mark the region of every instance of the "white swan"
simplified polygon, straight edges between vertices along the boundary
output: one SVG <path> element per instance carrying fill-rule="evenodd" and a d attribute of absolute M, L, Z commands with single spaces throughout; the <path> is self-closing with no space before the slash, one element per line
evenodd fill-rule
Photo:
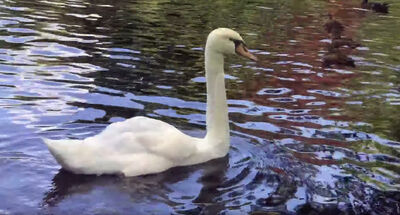
<path fill-rule="evenodd" d="M 196 138 L 184 134 L 173 126 L 159 120 L 145 117 L 134 117 L 121 122 L 117 122 L 110 125 L 98 135 L 81 140 L 56 140 L 44 139 L 49 151 L 63 168 L 77 174 L 123 174 L 127 176 L 134 176 L 162 172 L 172 167 L 190 165 L 204 162 L 224 156 L 229 152 L 229 132 L 228 111 L 224 79 L 224 55 L 236 53 L 253 60 L 257 59 L 247 49 L 240 35 L 231 29 L 219 28 L 212 31 L 208 36 L 205 51 L 205 62 L 207 93 L 207 109 L 206 115 L 207 133 L 204 138 Z"/>

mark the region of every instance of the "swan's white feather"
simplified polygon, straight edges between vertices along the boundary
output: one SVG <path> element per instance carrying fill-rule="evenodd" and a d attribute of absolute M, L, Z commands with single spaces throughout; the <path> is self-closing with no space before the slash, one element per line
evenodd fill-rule
<path fill-rule="evenodd" d="M 51 153 L 62 167 L 68 170 L 76 173 L 93 174 L 123 174 L 127 176 L 132 176 L 160 172 L 172 167 L 185 164 L 189 157 L 197 151 L 197 146 L 193 140 L 197 139 L 184 134 L 173 126 L 159 120 L 145 117 L 134 117 L 124 121 L 111 124 L 102 132 L 95 136 L 87 138 L 83 140 L 54 140 L 44 139 Z"/>

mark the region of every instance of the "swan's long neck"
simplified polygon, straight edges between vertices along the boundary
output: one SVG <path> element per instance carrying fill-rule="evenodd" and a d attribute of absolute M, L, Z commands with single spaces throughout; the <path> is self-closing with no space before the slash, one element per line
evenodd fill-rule
<path fill-rule="evenodd" d="M 229 148 L 229 130 L 228 109 L 226 95 L 224 76 L 224 59 L 223 55 L 214 51 L 206 45 L 205 56 L 206 84 L 207 84 L 207 108 L 206 117 L 207 131 L 206 140 L 207 144 L 213 148 L 215 153 L 220 154 L 223 156 L 228 152 Z"/>

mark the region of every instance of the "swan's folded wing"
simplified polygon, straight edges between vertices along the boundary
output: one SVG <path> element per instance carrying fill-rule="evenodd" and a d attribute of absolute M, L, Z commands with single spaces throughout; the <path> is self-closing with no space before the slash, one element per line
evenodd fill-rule
<path fill-rule="evenodd" d="M 150 140 L 151 144 L 146 145 L 148 148 L 148 150 L 155 154 L 162 156 L 176 163 L 181 163 L 181 162 L 197 152 L 196 138 L 191 137 L 184 134 L 177 129 L 173 127 L 155 135 L 154 134 L 150 134 L 143 136 L 143 140 Z"/>
<path fill-rule="evenodd" d="M 100 134 L 85 140 L 86 143 L 97 144 L 104 144 L 102 148 L 107 148 L 109 154 L 132 154 L 149 153 L 164 157 L 174 162 L 179 162 L 196 152 L 197 148 L 195 143 L 197 139 L 184 134 L 172 125 L 155 119 L 144 117 L 135 117 L 125 121 L 111 124 Z"/>

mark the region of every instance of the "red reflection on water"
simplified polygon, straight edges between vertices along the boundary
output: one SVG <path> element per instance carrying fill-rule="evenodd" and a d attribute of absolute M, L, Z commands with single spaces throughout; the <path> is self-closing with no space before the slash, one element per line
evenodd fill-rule
<path fill-rule="evenodd" d="M 234 129 L 268 139 L 278 139 L 291 138 L 308 144 L 331 145 L 345 148 L 348 144 L 342 141 L 325 138 L 309 138 L 295 127 L 319 129 L 329 126 L 336 126 L 340 123 L 345 123 L 357 120 L 357 116 L 350 116 L 342 111 L 348 98 L 346 91 L 349 82 L 360 75 L 352 68 L 341 66 L 335 66 L 331 69 L 323 68 L 321 61 L 323 54 L 327 52 L 327 45 L 324 41 L 329 39 L 329 35 L 324 30 L 323 25 L 329 18 L 324 14 L 294 15 L 290 20 L 276 21 L 276 23 L 290 23 L 291 28 L 286 28 L 286 35 L 282 37 L 274 32 L 266 33 L 266 43 L 270 46 L 266 49 L 272 53 L 267 57 L 261 56 L 257 66 L 265 68 L 272 68 L 273 72 L 260 71 L 261 74 L 254 78 L 246 84 L 243 94 L 245 100 L 249 100 L 259 105 L 284 109 L 278 113 L 265 113 L 261 116 L 242 115 L 240 121 L 245 122 L 269 122 L 281 128 L 283 131 L 276 132 L 265 130 L 255 130 L 236 127 Z M 345 1 L 328 4 L 327 10 L 337 19 L 346 25 L 344 36 L 350 39 L 361 25 L 362 17 L 359 11 L 348 9 L 354 7 L 354 3 Z M 274 94 L 258 94 L 264 87 L 273 89 L 286 88 L 291 91 Z M 357 54 L 357 51 L 349 48 L 343 48 L 343 52 Z M 282 115 L 291 116 L 291 118 L 273 118 L 272 115 Z M 310 110 L 305 113 L 291 113 L 297 110 Z M 295 133 L 285 132 L 284 128 L 295 131 Z M 311 115 L 317 118 L 307 117 Z"/>

